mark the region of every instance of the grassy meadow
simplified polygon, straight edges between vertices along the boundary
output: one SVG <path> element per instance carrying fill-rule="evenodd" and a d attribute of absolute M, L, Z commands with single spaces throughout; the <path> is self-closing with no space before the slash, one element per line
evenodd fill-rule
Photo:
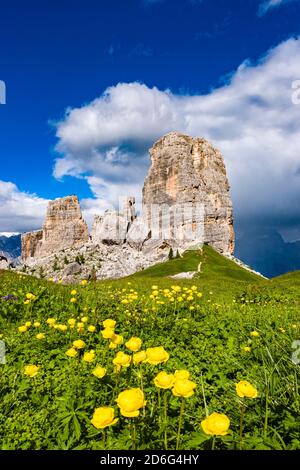
<path fill-rule="evenodd" d="M 0 450 L 19 449 L 153 449 L 249 449 L 300 449 L 299 352 L 300 344 L 294 343 L 300 339 L 300 274 L 296 272 L 269 281 L 247 271 L 205 246 L 202 252 L 186 252 L 183 258 L 160 264 L 124 279 L 113 281 L 84 282 L 69 286 L 8 271 L 0 271 L 0 323 L 1 347 L 6 349 L 5 364 L 0 364 Z M 201 261 L 201 273 L 191 280 L 174 280 L 168 276 L 184 271 L 196 270 Z"/>

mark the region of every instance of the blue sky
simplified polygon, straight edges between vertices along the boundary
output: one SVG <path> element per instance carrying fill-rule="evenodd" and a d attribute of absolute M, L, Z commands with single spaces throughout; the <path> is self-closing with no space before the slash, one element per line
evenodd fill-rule
<path fill-rule="evenodd" d="M 170 130 L 178 130 L 209 138 L 224 154 L 230 177 L 237 218 L 247 222 L 268 219 L 291 238 L 300 237 L 298 199 L 298 168 L 300 141 L 297 125 L 300 108 L 289 100 L 292 81 L 300 79 L 300 22 L 300 1 L 296 0 L 65 0 L 56 1 L 12 0 L 0 5 L 0 79 L 5 81 L 7 89 L 7 104 L 0 106 L 0 150 L 1 162 L 0 185 L 0 232 L 29 230 L 40 225 L 48 199 L 75 193 L 80 197 L 87 218 L 116 201 L 119 192 L 139 191 L 149 163 L 146 150 L 157 137 Z M 287 190 L 280 193 L 289 173 L 294 178 Z M 247 128 L 240 128 L 241 139 L 237 142 L 237 123 L 247 122 Z M 254 136 L 265 124 L 264 135 Z M 156 116 L 155 125 L 148 125 L 152 115 Z M 265 122 L 257 127 L 258 115 Z M 95 120 L 88 126 L 91 114 Z"/>

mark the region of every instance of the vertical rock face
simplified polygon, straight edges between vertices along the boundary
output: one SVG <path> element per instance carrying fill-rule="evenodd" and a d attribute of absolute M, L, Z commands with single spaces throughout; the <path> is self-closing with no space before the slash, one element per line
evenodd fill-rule
<path fill-rule="evenodd" d="M 37 256 L 41 246 L 41 243 L 43 235 L 43 230 L 38 230 L 40 231 L 30 232 L 26 233 L 22 235 L 21 241 L 22 247 L 22 261 L 25 262 L 28 258 L 32 258 L 36 256 Z"/>
<path fill-rule="evenodd" d="M 109 245 L 117 245 L 125 243 L 129 228 L 136 218 L 135 207 L 135 197 L 130 197 L 125 199 L 122 212 L 107 210 L 103 216 L 95 216 L 91 236 L 92 242 L 96 244 L 103 243 Z"/>
<path fill-rule="evenodd" d="M 196 242 L 207 242 L 220 252 L 232 253 L 234 249 L 234 238 L 232 204 L 229 192 L 229 185 L 223 158 L 220 152 L 204 139 L 200 138 L 193 138 L 177 132 L 173 132 L 164 136 L 156 142 L 150 150 L 152 164 L 143 186 L 143 206 L 151 225 L 158 219 L 154 225 L 163 237 L 163 210 L 173 209 L 173 228 L 170 237 L 177 245 L 187 247 L 186 240 L 192 245 Z M 157 205 L 162 205 L 163 209 L 157 209 Z M 194 236 L 190 236 L 194 231 Z M 187 238 L 186 233 L 190 234 Z"/>
<path fill-rule="evenodd" d="M 68 196 L 68 197 L 57 199 L 49 203 L 45 222 L 41 231 L 24 234 L 22 237 L 22 258 L 24 262 L 29 257 L 45 257 L 67 248 L 81 246 L 89 241 L 88 227 L 82 217 L 80 206 L 77 196 Z"/>

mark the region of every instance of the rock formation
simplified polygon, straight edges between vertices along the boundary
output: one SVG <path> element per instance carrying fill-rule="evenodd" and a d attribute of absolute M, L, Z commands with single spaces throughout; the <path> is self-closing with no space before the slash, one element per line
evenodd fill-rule
<path fill-rule="evenodd" d="M 144 183 L 142 213 L 137 217 L 135 210 L 135 197 L 126 198 L 121 212 L 110 210 L 95 217 L 90 238 L 86 224 L 82 217 L 79 203 L 76 195 L 54 200 L 49 203 L 45 222 L 41 231 L 22 234 L 22 260 L 31 266 L 35 265 L 46 274 L 52 276 L 53 266 L 59 264 L 63 279 L 71 281 L 73 276 L 86 277 L 91 269 L 96 272 L 98 278 L 121 277 L 167 259 L 170 247 L 181 252 L 186 249 L 200 247 L 205 241 L 222 253 L 230 255 L 234 248 L 234 239 L 232 207 L 224 162 L 221 153 L 202 138 L 194 138 L 173 131 L 159 139 L 150 150 L 151 166 Z M 87 261 L 85 266 L 76 259 L 79 255 Z M 68 256 L 67 267 L 64 260 Z"/>
<path fill-rule="evenodd" d="M 77 196 L 70 196 L 57 199 L 49 203 L 45 222 L 41 231 L 27 233 L 22 236 L 22 260 L 25 261 L 29 258 L 42 258 L 70 247 L 74 248 L 82 246 L 89 241 L 88 227 L 82 217 L 80 206 Z"/>
<path fill-rule="evenodd" d="M 222 154 L 203 138 L 193 138 L 175 131 L 164 136 L 156 142 L 150 150 L 150 154 L 152 163 L 144 184 L 143 193 L 143 200 L 144 210 L 153 225 L 153 218 L 158 217 L 150 213 L 149 207 L 164 205 L 165 209 L 174 210 L 171 238 L 171 244 L 184 245 L 200 242 L 207 242 L 220 252 L 227 253 L 232 253 L 234 249 L 234 239 L 232 205 L 229 193 L 229 186 Z M 185 211 L 185 217 L 181 221 L 181 215 Z M 162 220 L 162 212 L 158 216 Z"/>

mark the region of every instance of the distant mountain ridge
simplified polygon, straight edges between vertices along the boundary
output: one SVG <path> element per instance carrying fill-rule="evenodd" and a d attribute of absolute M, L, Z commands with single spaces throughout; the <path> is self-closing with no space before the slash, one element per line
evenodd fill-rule
<path fill-rule="evenodd" d="M 251 230 L 246 230 L 241 233 L 237 232 L 235 252 L 235 256 L 265 276 L 269 278 L 275 277 L 293 271 L 300 270 L 300 241 L 290 242 L 285 242 L 281 235 L 275 229 L 259 228 L 254 228 Z"/>
<path fill-rule="evenodd" d="M 2 235 L 0 235 L 0 254 L 11 260 L 17 260 L 20 258 L 21 254 L 21 234 L 17 234 L 17 235 L 8 236 Z"/>

